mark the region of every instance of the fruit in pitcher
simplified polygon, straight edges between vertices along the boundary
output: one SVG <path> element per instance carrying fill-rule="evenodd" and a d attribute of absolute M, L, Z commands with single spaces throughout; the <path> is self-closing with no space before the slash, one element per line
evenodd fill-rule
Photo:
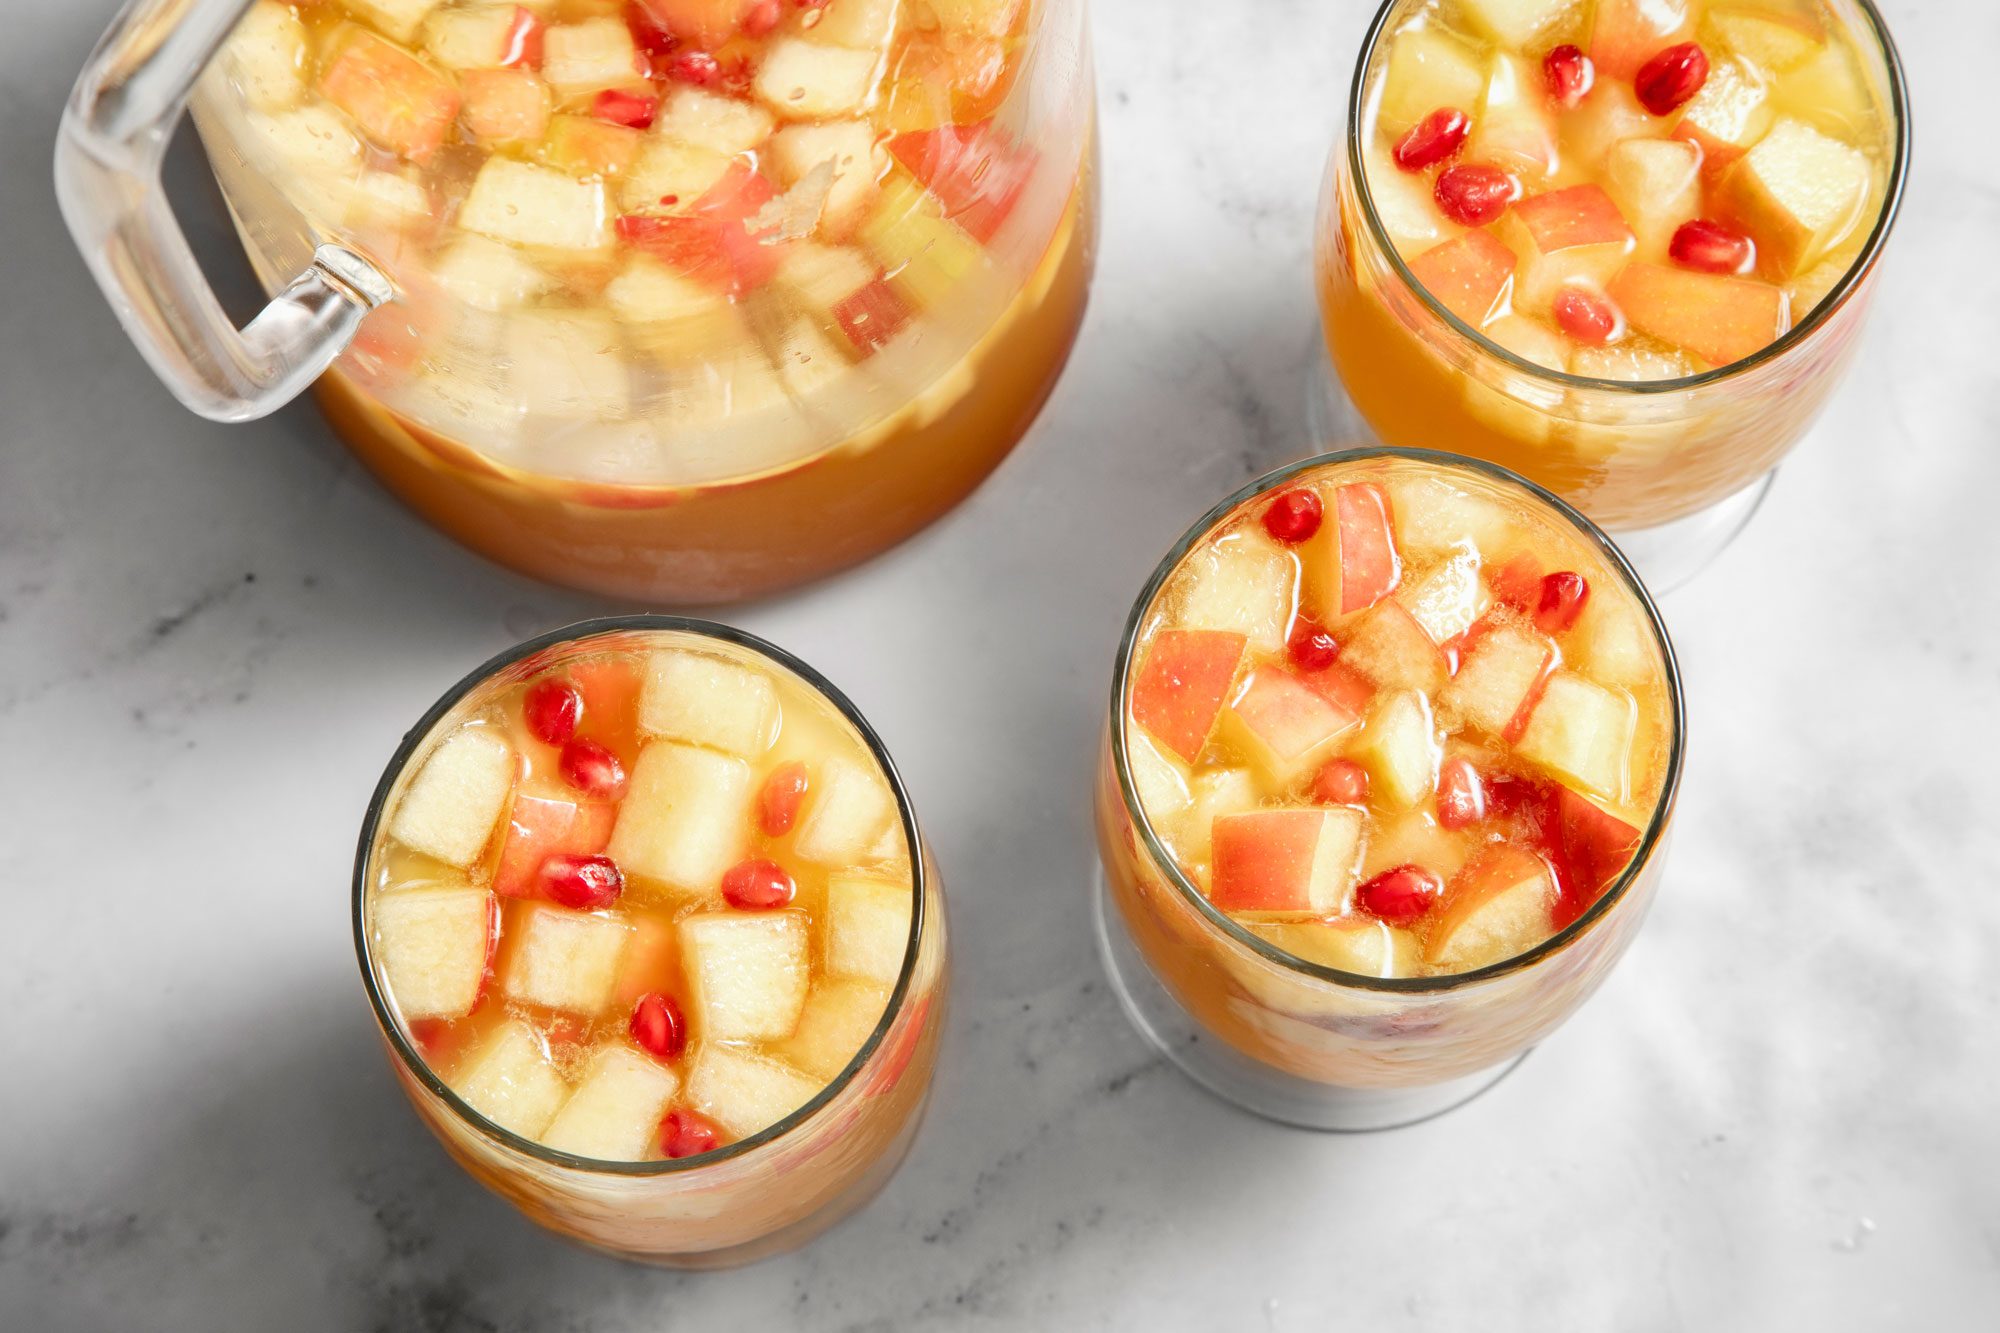
<path fill-rule="evenodd" d="M 339 54 L 324 68 L 319 85 L 323 95 L 352 119 L 364 136 L 379 147 L 420 164 L 427 161 L 442 145 L 459 108 L 460 96 L 454 82 L 415 55 L 368 31 L 355 29 L 345 34 Z"/>

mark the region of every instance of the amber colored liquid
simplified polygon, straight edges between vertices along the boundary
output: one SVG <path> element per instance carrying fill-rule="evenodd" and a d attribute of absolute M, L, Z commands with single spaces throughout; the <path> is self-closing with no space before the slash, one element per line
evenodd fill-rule
<path fill-rule="evenodd" d="M 709 604 L 764 595 L 835 572 L 888 548 L 935 520 L 965 498 L 1019 442 L 1051 393 L 1070 352 L 1085 310 L 1096 242 L 1096 173 L 1087 164 L 1042 260 L 1005 313 L 957 371 L 970 381 L 955 402 L 927 419 L 892 425 L 751 478 L 695 486 L 655 487 L 569 481 L 510 468 L 485 456 L 473 442 L 449 439 L 391 412 L 345 374 L 331 370 L 315 387 L 322 407 L 337 432 L 390 489 L 432 523 L 480 554 L 531 576 L 609 596 L 654 603 Z"/>

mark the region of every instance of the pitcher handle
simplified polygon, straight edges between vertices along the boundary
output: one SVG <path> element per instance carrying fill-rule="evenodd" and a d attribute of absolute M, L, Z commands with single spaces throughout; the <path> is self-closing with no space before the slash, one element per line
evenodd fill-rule
<path fill-rule="evenodd" d="M 214 421 L 244 421 L 267 415 L 297 395 L 347 347 L 366 313 L 394 296 L 390 282 L 373 264 L 347 247 L 321 243 L 307 266 L 240 331 L 222 310 L 167 203 L 159 174 L 170 137 L 201 74 L 249 6 L 250 0 L 131 0 L 93 50 L 64 109 L 56 146 L 54 170 L 58 204 L 79 250 L 131 339 L 166 386 L 191 410 Z"/>

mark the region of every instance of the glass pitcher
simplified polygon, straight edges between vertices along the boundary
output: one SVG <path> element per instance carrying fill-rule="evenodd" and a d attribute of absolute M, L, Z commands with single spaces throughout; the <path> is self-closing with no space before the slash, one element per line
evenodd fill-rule
<path fill-rule="evenodd" d="M 264 416 L 311 384 L 335 429 L 390 489 L 474 551 L 537 577 L 617 597 L 696 604 L 765 594 L 850 565 L 905 538 L 965 497 L 1023 436 L 1060 374 L 1084 311 L 1095 246 L 1094 94 L 1082 0 L 191 0 L 133 0 L 94 51 L 65 109 L 55 158 L 58 198 L 78 245 L 132 338 L 166 385 L 192 410 L 224 422 Z M 166 204 L 158 176 L 166 142 L 184 105 L 190 108 L 246 251 L 272 302 L 240 330 L 221 311 Z"/>

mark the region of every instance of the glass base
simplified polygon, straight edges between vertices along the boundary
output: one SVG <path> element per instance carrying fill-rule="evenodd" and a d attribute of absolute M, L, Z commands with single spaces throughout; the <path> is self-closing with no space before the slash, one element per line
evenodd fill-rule
<path fill-rule="evenodd" d="M 1701 510 L 1677 520 L 1654 526 L 1610 531 L 1610 535 L 1638 571 L 1646 586 L 1656 597 L 1686 584 L 1700 574 L 1747 526 L 1774 485 L 1777 474 L 1775 467 L 1737 492 Z"/>
<path fill-rule="evenodd" d="M 1352 1088 L 1304 1080 L 1247 1057 L 1200 1025 L 1159 982 L 1131 937 L 1110 898 L 1101 865 L 1095 872 L 1093 893 L 1095 928 L 1101 958 L 1112 988 L 1138 1033 L 1195 1083 L 1216 1096 L 1264 1118 L 1297 1127 L 1333 1132 L 1368 1132 L 1412 1125 L 1462 1106 L 1499 1082 L 1526 1058 L 1527 1052 L 1495 1067 L 1444 1083 L 1412 1088 Z"/>

